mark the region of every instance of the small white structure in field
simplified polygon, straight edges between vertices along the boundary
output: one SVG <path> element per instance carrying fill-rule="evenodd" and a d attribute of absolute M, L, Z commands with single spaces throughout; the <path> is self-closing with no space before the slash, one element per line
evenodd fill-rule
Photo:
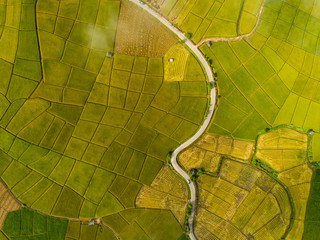
<path fill-rule="evenodd" d="M 174 58 L 171 58 L 167 61 L 172 62 L 174 61 Z"/>
<path fill-rule="evenodd" d="M 106 57 L 111 58 L 112 58 L 114 54 L 111 52 L 107 52 L 106 55 Z"/>

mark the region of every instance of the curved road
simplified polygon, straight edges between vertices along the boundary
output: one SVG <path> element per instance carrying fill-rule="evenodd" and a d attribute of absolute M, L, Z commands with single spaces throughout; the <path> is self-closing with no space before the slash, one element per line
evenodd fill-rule
<path fill-rule="evenodd" d="M 177 158 L 178 154 L 193 143 L 204 133 L 208 126 L 212 118 L 216 101 L 216 94 L 213 74 L 211 68 L 201 53 L 196 46 L 190 40 L 186 39 L 183 33 L 172 25 L 172 24 L 161 15 L 152 9 L 147 5 L 142 3 L 138 0 L 128 0 L 137 5 L 153 16 L 170 30 L 178 36 L 181 40 L 185 41 L 185 43 L 190 49 L 197 57 L 203 66 L 209 82 L 214 86 L 210 92 L 210 106 L 205 120 L 200 128 L 195 135 L 178 147 L 172 154 L 171 159 L 171 163 L 174 168 L 187 182 L 190 181 L 189 175 L 181 168 L 177 162 Z M 191 195 L 191 201 L 192 206 L 191 215 L 189 221 L 190 232 L 189 236 L 192 240 L 196 240 L 193 229 L 193 222 L 196 203 L 196 188 L 194 182 L 190 182 L 189 186 Z"/>

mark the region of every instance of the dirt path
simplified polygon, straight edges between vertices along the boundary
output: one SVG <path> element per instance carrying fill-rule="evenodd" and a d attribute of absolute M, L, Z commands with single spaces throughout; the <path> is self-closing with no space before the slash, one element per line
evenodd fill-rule
<path fill-rule="evenodd" d="M 243 39 L 247 39 L 251 37 L 256 31 L 259 25 L 261 20 L 261 16 L 266 0 L 263 0 L 263 1 L 260 7 L 257 17 L 258 18 L 256 24 L 250 33 L 244 35 L 240 35 L 236 37 L 227 38 L 223 37 L 218 37 L 208 38 L 202 39 L 199 43 L 194 46 L 198 47 L 202 45 L 202 44 L 209 41 L 214 42 L 234 42 L 239 41 Z M 240 22 L 240 19 L 239 20 Z"/>

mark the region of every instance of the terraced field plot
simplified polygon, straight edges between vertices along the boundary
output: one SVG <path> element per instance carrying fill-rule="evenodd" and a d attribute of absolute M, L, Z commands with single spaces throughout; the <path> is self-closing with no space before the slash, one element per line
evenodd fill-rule
<path fill-rule="evenodd" d="M 117 55 L 118 27 L 125 26 L 132 20 L 118 14 L 129 4 L 118 1 L 57 1 L 53 0 L 25 1 L 17 1 L 13 2 L 6 1 L 0 3 L 0 8 L 7 14 L 1 15 L 0 56 L 0 177 L 16 197 L 28 207 L 49 215 L 74 219 L 86 219 L 116 215 L 126 209 L 133 212 L 136 207 L 136 198 L 141 188 L 150 185 L 164 164 L 167 154 L 194 133 L 202 123 L 208 104 L 206 79 L 201 66 L 195 57 L 186 50 L 185 67 L 180 76 L 179 81 L 164 81 L 164 56 L 168 50 L 177 40 L 155 21 L 151 29 L 143 21 L 139 27 L 142 31 L 131 41 L 136 41 L 138 45 L 120 43 L 132 50 Z M 184 237 L 181 226 L 170 210 L 151 210 L 153 218 L 169 227 L 162 230 L 155 229 L 158 223 L 139 223 L 147 234 L 155 233 L 155 238 L 166 239 L 166 236 Z M 168 40 L 157 49 L 157 40 L 144 51 L 145 45 L 139 43 L 139 38 L 147 37 L 151 30 L 158 34 L 158 29 L 162 31 L 161 35 Z M 125 239 L 131 239 L 132 232 L 141 231 L 137 224 L 128 220 L 130 227 L 119 234 Z M 88 239 L 88 235 L 98 229 L 81 227 L 79 239 Z M 17 232 L 6 236 L 21 237 Z M 97 232 L 96 239 L 102 238 Z M 52 237 L 52 239 L 60 239 L 64 237 Z M 185 209 L 181 208 L 180 216 Z M 18 221 L 18 217 L 10 221 Z M 170 208 L 164 204 L 163 208 Z"/>
<path fill-rule="evenodd" d="M 203 44 L 200 49 L 217 71 L 219 97 L 214 119 L 207 133 L 221 136 L 244 140 L 254 140 L 260 131 L 272 127 L 291 124 L 299 128 L 304 132 L 311 128 L 315 131 L 312 143 L 312 161 L 316 164 L 319 160 L 319 103 L 318 99 L 319 77 L 319 31 L 320 27 L 319 8 L 319 1 L 274 1 L 270 0 L 262 1 L 228 1 L 209 1 L 212 6 L 217 5 L 214 17 L 209 20 L 208 15 L 214 8 L 205 8 L 210 5 L 205 1 L 149 1 L 152 5 L 181 28 L 185 32 L 192 32 L 192 39 L 196 44 L 202 39 L 212 42 L 212 47 Z M 316 216 L 318 212 L 316 195 L 310 195 L 308 227 L 304 229 L 305 214 L 309 193 L 312 171 L 307 159 L 307 135 L 298 131 L 284 129 L 272 131 L 258 138 L 256 157 L 268 164 L 278 172 L 278 179 L 286 185 L 292 196 L 296 212 L 292 228 L 286 239 L 312 239 L 317 235 L 317 231 L 310 230 L 317 222 Z M 207 149 L 198 143 L 183 153 L 180 157 L 180 162 L 186 169 L 195 168 L 205 168 L 215 172 L 218 167 L 220 157 L 215 151 L 213 146 Z M 263 7 L 259 26 L 255 28 L 261 7 Z M 196 11 L 203 2 L 203 15 Z M 279 237 L 269 236 L 267 231 L 262 237 L 274 239 Z M 209 233 L 201 238 L 216 238 Z M 242 38 L 241 34 L 253 33 L 247 37 Z M 263 147 L 263 138 L 269 138 Z M 207 35 L 210 29 L 214 29 L 211 35 Z M 204 233 L 204 228 L 198 233 Z"/>

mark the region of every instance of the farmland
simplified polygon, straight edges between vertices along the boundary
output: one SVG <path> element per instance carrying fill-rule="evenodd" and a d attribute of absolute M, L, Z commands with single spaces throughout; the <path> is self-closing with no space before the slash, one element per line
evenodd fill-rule
<path fill-rule="evenodd" d="M 309 199 L 310 184 L 313 170 L 308 163 L 307 156 L 307 137 L 306 132 L 311 129 L 314 131 L 312 138 L 312 156 L 308 153 L 309 158 L 315 165 L 319 160 L 319 104 L 317 91 L 319 82 L 318 64 L 319 60 L 318 41 L 319 30 L 318 1 L 285 2 L 275 1 L 266 1 L 262 12 L 260 24 L 251 37 L 236 41 L 213 42 L 211 48 L 203 44 L 200 48 L 205 55 L 210 59 L 217 72 L 219 93 L 218 107 L 208 132 L 212 134 L 232 137 L 236 139 L 249 140 L 254 140 L 259 132 L 283 124 L 298 127 L 298 132 L 286 129 L 278 130 L 273 130 L 259 137 L 256 157 L 271 166 L 277 174 L 278 179 L 287 186 L 292 196 L 296 212 L 291 231 L 288 234 L 287 239 L 310 239 L 317 234 L 309 218 L 311 211 L 316 215 L 315 201 L 311 194 Z M 248 28 L 242 32 L 248 32 Z M 264 144 L 263 138 L 267 138 Z"/>
<path fill-rule="evenodd" d="M 221 95 L 220 105 L 214 119 L 210 132 L 218 134 L 225 134 L 244 139 L 253 139 L 257 132 L 266 127 L 275 126 L 282 124 L 290 124 L 307 129 L 312 128 L 318 131 L 318 103 L 316 91 L 318 85 L 317 76 L 317 67 L 318 56 L 315 42 L 311 42 L 313 31 L 312 26 L 318 24 L 313 12 L 309 20 L 303 20 L 302 16 L 309 16 L 311 10 L 306 11 L 307 5 L 294 6 L 286 4 L 282 5 L 266 1 L 261 17 L 261 23 L 250 39 L 233 42 L 225 42 L 215 43 L 209 48 L 203 44 L 200 48 L 212 60 L 220 80 L 219 91 Z M 291 41 L 291 35 L 294 35 L 293 31 L 299 31 L 306 32 L 300 42 Z M 228 116 L 228 121 L 224 121 L 224 116 Z"/>
<path fill-rule="evenodd" d="M 156 21 L 130 3 L 117 1 L 70 1 L 40 0 L 32 1 L 0 2 L 0 8 L 7 14 L 1 15 L 0 58 L 0 176 L 5 184 L 25 207 L 13 217 L 7 217 L 6 221 L 20 229 L 18 217 L 26 211 L 31 219 L 33 209 L 48 215 L 74 220 L 116 216 L 120 212 L 133 213 L 137 207 L 136 199 L 141 189 L 156 188 L 152 183 L 164 165 L 167 154 L 191 136 L 201 126 L 208 105 L 206 77 L 198 60 L 180 43 L 179 48 L 185 58 L 171 52 L 170 57 L 184 59 L 182 72 L 177 72 L 177 67 L 165 66 L 165 55 L 177 42 L 176 38 Z M 149 236 L 153 234 L 164 240 L 166 235 L 183 239 L 183 229 L 170 208 L 170 196 L 167 202 L 163 203 L 161 211 L 142 208 L 147 212 L 136 219 L 128 220 L 130 227 L 120 233 L 127 240 L 134 231 L 141 232 L 140 225 Z M 67 231 L 67 239 L 86 239 L 96 231 L 96 239 L 105 238 L 99 235 L 96 226 L 88 228 L 77 222 L 80 226 L 77 237 L 70 237 L 70 226 Z M 177 214 L 183 220 L 186 202 L 184 195 L 176 197 L 181 207 Z M 179 80 L 170 81 L 164 80 L 165 70 L 178 73 Z M 150 212 L 159 223 L 143 222 Z M 155 228 L 162 223 L 167 227 L 161 231 Z M 186 187 L 182 181 L 181 190 L 185 195 Z M 20 232 L 6 235 L 19 237 Z M 34 226 L 28 226 L 30 231 L 36 231 Z M 62 235 L 51 239 L 62 239 L 66 236 Z M 129 39 L 126 30 L 132 30 Z M 4 224 L 4 232 L 9 228 Z M 106 228 L 107 235 L 111 232 Z M 140 15 L 144 16 L 141 22 Z"/>
<path fill-rule="evenodd" d="M 0 238 L 93 239 L 185 239 L 185 215 L 188 202 L 188 186 L 165 163 L 171 152 L 193 135 L 204 122 L 209 106 L 208 95 L 210 88 L 202 66 L 186 39 L 179 39 L 145 11 L 127 1 L 93 0 L 73 0 L 69 1 L 41 0 L 35 1 L 19 0 L 13 1 L 1 0 L 0 8 L 0 177 L 4 184 L 0 188 Z M 319 61 L 320 5 L 317 0 L 308 1 L 248 0 L 244 1 L 222 0 L 151 0 L 146 2 L 159 12 L 158 19 L 163 16 L 184 33 L 202 52 L 216 76 L 217 94 L 214 116 L 205 134 L 179 156 L 179 163 L 189 174 L 193 168 L 200 170 L 191 180 L 196 180 L 198 195 L 194 229 L 198 239 L 281 239 L 312 239 L 318 236 L 316 227 L 319 222 L 318 172 L 320 132 Z M 103 225 L 88 226 L 88 219 L 101 218 Z M 24 205 L 18 204 L 9 191 Z"/>
<path fill-rule="evenodd" d="M 1 181 L 0 184 L 0 229 L 1 229 L 5 221 L 8 214 L 9 213 L 20 209 L 21 206 L 20 205 L 14 198 L 6 188 L 4 184 Z"/>
<path fill-rule="evenodd" d="M 248 34 L 253 30 L 258 20 L 260 9 L 263 5 L 263 0 L 254 1 L 254 0 L 247 1 L 241 2 L 243 1 L 221 0 L 212 0 L 214 1 L 198 0 L 187 1 L 183 0 L 172 0 L 154 1 L 150 0 L 146 2 L 157 10 L 179 27 L 184 32 L 188 32 L 192 34 L 192 40 L 197 43 L 204 38 L 221 37 L 235 37 L 241 34 Z"/>
<path fill-rule="evenodd" d="M 227 155 L 227 156 L 236 158 L 244 160 L 248 160 L 251 155 L 253 147 L 253 143 L 239 140 L 235 140 L 229 137 L 215 136 L 207 134 L 200 139 L 197 143 L 190 148 L 183 152 L 179 157 L 179 161 L 182 166 L 188 171 L 194 168 L 201 168 L 205 171 L 209 172 L 214 173 L 218 172 L 220 163 L 223 156 Z"/>
<path fill-rule="evenodd" d="M 307 142 L 308 138 L 307 134 L 288 128 L 278 128 L 259 136 L 257 143 L 256 157 L 265 162 L 278 173 L 278 179 L 287 186 L 291 194 L 295 208 L 295 215 L 292 228 L 287 237 L 287 239 L 301 239 L 304 231 L 304 224 L 305 216 L 310 189 L 310 185 L 312 174 L 312 170 L 308 167 L 307 152 Z"/>
<path fill-rule="evenodd" d="M 1 239 L 7 240 L 8 239 L 64 239 L 67 229 L 68 221 L 60 219 L 45 216 L 41 214 L 23 207 L 19 210 L 15 211 L 9 213 L 7 217 L 1 230 L 3 235 L 2 234 Z"/>
<path fill-rule="evenodd" d="M 269 176 L 247 164 L 227 159 L 223 159 L 220 171 L 216 177 L 208 175 L 201 175 L 198 180 L 199 190 L 199 202 L 196 216 L 195 233 L 201 239 L 213 239 L 217 238 L 222 239 L 246 239 L 251 236 L 257 239 L 280 239 L 285 232 L 290 222 L 291 212 L 291 208 L 289 198 L 284 188 Z"/>
<path fill-rule="evenodd" d="M 120 54 L 125 54 L 142 56 L 151 57 L 162 57 L 177 41 L 175 37 L 162 26 L 152 17 L 139 9 L 131 3 L 126 2 L 128 1 L 122 1 L 119 17 L 119 22 L 117 28 L 116 40 L 115 45 L 115 53 Z"/>
<path fill-rule="evenodd" d="M 315 238 L 319 235 L 318 228 L 316 227 L 319 222 L 319 209 L 318 205 L 319 201 L 319 194 L 318 190 L 319 186 L 319 169 L 318 169 L 313 172 L 313 174 L 311 183 L 310 194 L 309 199 L 308 200 L 306 213 L 305 218 L 305 226 L 303 235 L 302 239 L 311 239 Z"/>
<path fill-rule="evenodd" d="M 178 222 L 174 217 L 171 211 L 166 210 L 146 209 L 130 209 L 111 215 L 107 216 L 102 219 L 103 223 L 107 224 L 121 239 L 179 239 L 181 236 L 181 239 L 185 239 L 181 228 Z M 160 224 L 161 228 L 158 228 Z"/>
<path fill-rule="evenodd" d="M 82 239 L 94 239 L 101 240 L 105 239 L 116 240 L 117 236 L 107 227 L 103 225 L 88 225 L 88 221 L 68 221 L 68 225 L 66 230 L 65 239 L 77 239 L 75 240 Z"/>
<path fill-rule="evenodd" d="M 185 212 L 187 203 L 188 193 L 187 188 L 185 184 L 172 170 L 165 166 L 161 170 L 156 177 L 150 186 L 143 186 L 136 199 L 136 206 L 139 208 L 147 208 L 164 209 L 170 209 L 182 226 L 185 218 Z"/>
<path fill-rule="evenodd" d="M 188 171 L 193 168 L 200 169 L 205 172 L 196 177 L 199 199 L 196 213 L 195 234 L 200 239 L 229 239 L 235 237 L 239 239 L 245 239 L 249 236 L 253 236 L 257 239 L 279 239 L 285 234 L 287 239 L 302 239 L 303 234 L 314 234 L 309 232 L 312 225 L 312 221 L 305 223 L 310 224 L 309 229 L 304 231 L 305 214 L 308 208 L 315 210 L 315 205 L 310 203 L 318 198 L 309 198 L 310 184 L 312 175 L 312 171 L 309 166 L 307 156 L 308 145 L 310 141 L 306 132 L 292 127 L 283 126 L 268 130 L 258 135 L 256 143 L 238 140 L 228 137 L 207 134 L 203 136 L 191 147 L 183 152 L 179 157 L 179 163 Z M 309 201 L 307 208 L 308 197 Z"/>

